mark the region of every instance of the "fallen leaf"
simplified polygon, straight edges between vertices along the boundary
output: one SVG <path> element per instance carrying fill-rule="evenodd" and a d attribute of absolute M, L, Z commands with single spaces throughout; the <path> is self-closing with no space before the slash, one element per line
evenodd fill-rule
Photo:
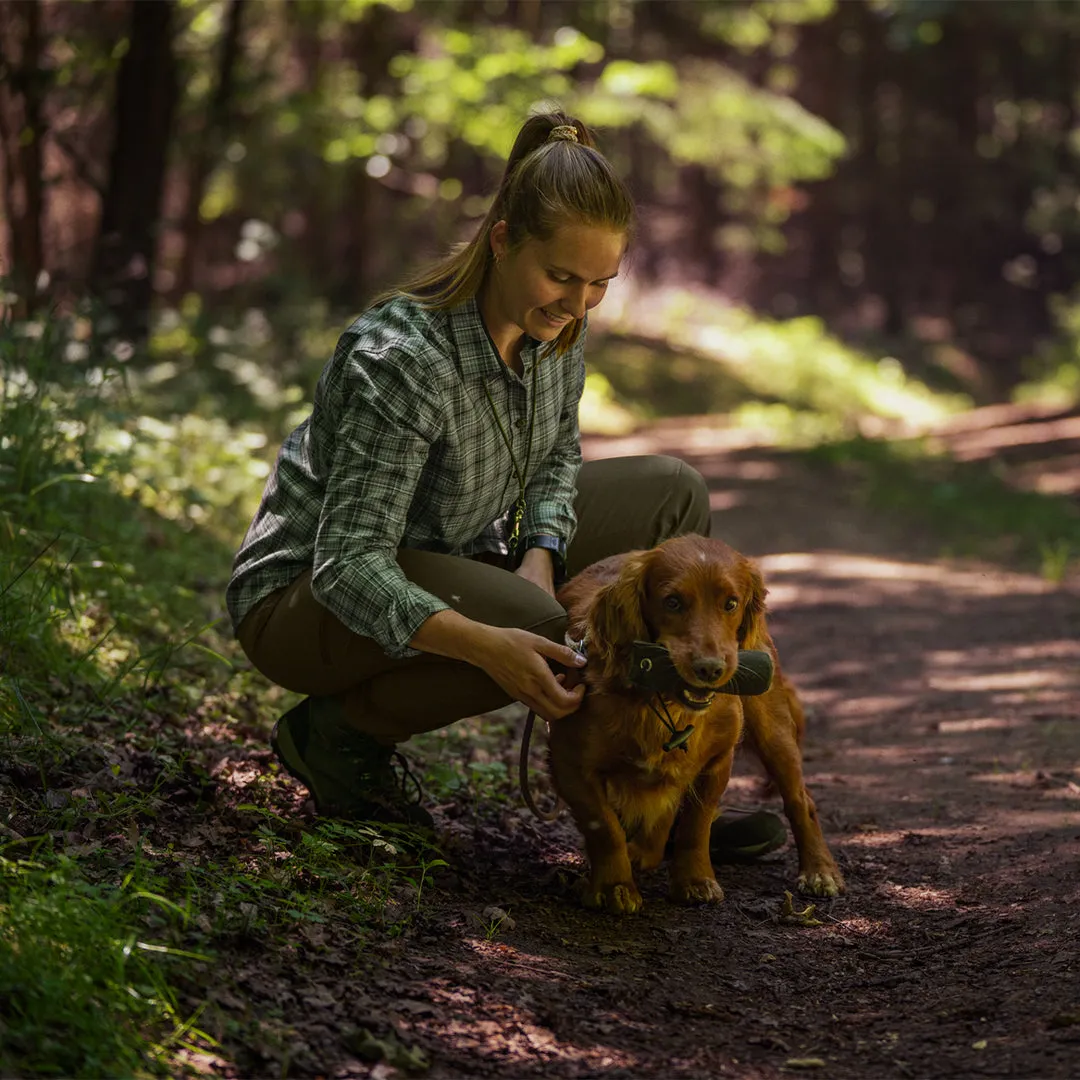
<path fill-rule="evenodd" d="M 812 917 L 816 908 L 816 904 L 810 904 L 800 912 L 796 910 L 793 903 L 793 896 L 790 892 L 785 890 L 785 899 L 781 909 L 779 917 L 780 921 L 787 924 L 808 927 L 823 926 L 822 921 Z"/>
<path fill-rule="evenodd" d="M 1048 1027 L 1051 1029 L 1059 1029 L 1075 1025 L 1080 1024 L 1080 1011 L 1064 1012 L 1056 1014 L 1048 1020 Z"/>
<path fill-rule="evenodd" d="M 788 1068 L 799 1069 L 807 1069 L 824 1068 L 826 1064 L 825 1059 L 814 1057 L 807 1057 L 805 1058 L 792 1058 L 785 1061 L 784 1066 Z"/>

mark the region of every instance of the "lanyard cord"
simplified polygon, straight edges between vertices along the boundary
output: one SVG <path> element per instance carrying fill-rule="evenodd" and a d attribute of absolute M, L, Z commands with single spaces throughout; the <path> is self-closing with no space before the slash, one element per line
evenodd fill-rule
<path fill-rule="evenodd" d="M 668 751 L 676 749 L 687 751 L 686 743 L 694 729 L 692 724 L 679 730 L 670 714 L 662 696 L 659 692 L 654 692 L 653 696 L 647 702 L 648 706 L 670 733 L 672 737 L 663 744 L 663 750 Z"/>
<path fill-rule="evenodd" d="M 515 504 L 512 531 L 508 541 L 509 554 L 514 555 L 519 540 L 521 525 L 526 505 L 525 495 L 526 475 L 529 465 L 533 443 L 537 393 L 537 378 L 539 363 L 538 356 L 533 362 L 530 416 L 524 466 L 519 465 L 512 448 L 512 443 L 505 426 L 500 418 L 490 391 L 485 381 L 482 385 L 501 437 L 510 457 L 512 467 L 519 486 L 519 494 Z"/>

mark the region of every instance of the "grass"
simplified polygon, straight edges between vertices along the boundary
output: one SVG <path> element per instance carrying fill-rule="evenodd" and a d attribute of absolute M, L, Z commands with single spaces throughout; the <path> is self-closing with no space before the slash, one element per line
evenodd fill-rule
<path fill-rule="evenodd" d="M 630 296 L 601 310 L 589 356 L 594 375 L 601 376 L 610 391 L 602 390 L 614 404 L 643 419 L 690 414 L 729 413 L 736 422 L 760 423 L 762 405 L 773 407 L 773 421 L 781 412 L 814 424 L 808 434 L 814 439 L 850 436 L 869 420 L 895 425 L 906 421 L 926 423 L 970 408 L 971 400 L 961 394 L 936 391 L 908 375 L 896 357 L 870 355 L 843 343 L 814 317 L 778 321 L 683 290 L 670 289 L 648 298 Z"/>
<path fill-rule="evenodd" d="M 101 1077 L 169 1074 L 176 1052 L 215 1044 L 198 1026 L 200 1009 L 187 1015 L 170 983 L 169 967 L 177 962 L 210 959 L 161 942 L 168 932 L 187 921 L 187 910 L 144 887 L 138 871 L 129 871 L 118 884 L 89 880 L 75 859 L 52 851 L 44 841 L 20 858 L 12 850 L 26 845 L 10 844 L 0 859 L 0 943 L 0 1073 L 13 1076 L 47 1075 Z"/>
<path fill-rule="evenodd" d="M 166 344 L 156 341 L 147 357 L 116 355 L 82 315 L 0 328 L 0 838 L 0 1074 L 24 1076 L 150 1076 L 206 1073 L 225 1058 L 256 1072 L 269 1056 L 287 1060 L 289 1015 L 270 999 L 237 1017 L 227 1006 L 239 956 L 256 946 L 293 957 L 291 977 L 305 968 L 294 954 L 298 942 L 320 954 L 348 952 L 350 969 L 371 940 L 397 936 L 415 919 L 444 860 L 421 835 L 321 820 L 306 827 L 293 811 L 294 791 L 265 753 L 267 718 L 282 710 L 288 698 L 251 675 L 231 639 L 221 602 L 235 541 L 244 531 L 268 469 L 264 448 L 288 421 L 293 394 L 259 385 L 264 427 L 233 402 L 234 416 L 207 421 L 178 410 L 161 389 Z M 239 348 L 236 338 L 222 339 L 222 350 Z"/>

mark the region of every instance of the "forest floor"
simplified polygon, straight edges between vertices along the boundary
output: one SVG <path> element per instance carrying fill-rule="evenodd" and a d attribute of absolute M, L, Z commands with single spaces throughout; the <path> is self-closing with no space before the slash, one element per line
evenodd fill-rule
<path fill-rule="evenodd" d="M 587 439 L 588 457 L 653 451 L 679 454 L 703 472 L 713 493 L 713 533 L 760 561 L 769 588 L 770 624 L 787 670 L 807 706 L 806 778 L 849 890 L 837 899 L 795 898 L 795 910 L 816 904 L 807 919 L 783 918 L 785 890 L 794 891 L 798 864 L 791 844 L 753 864 L 718 866 L 725 902 L 700 909 L 669 903 L 663 868 L 640 882 L 646 903 L 640 915 L 619 918 L 583 910 L 573 888 L 584 865 L 573 824 L 539 822 L 511 793 L 522 715 L 513 708 L 459 725 L 451 747 L 478 776 L 503 762 L 503 787 L 429 793 L 444 868 L 388 887 L 381 931 L 350 936 L 310 918 L 275 938 L 249 930 L 218 941 L 214 961 L 180 989 L 187 1007 L 207 1006 L 199 1026 L 220 1039 L 220 1049 L 188 1059 L 201 1073 L 231 1076 L 574 1078 L 578 1077 L 1067 1078 L 1080 1067 L 1080 582 L 1055 583 L 988 563 L 945 559 L 931 530 L 869 510 L 855 498 L 841 470 L 737 440 L 706 424 L 684 419 L 661 423 L 628 439 Z M 144 852 L 222 868 L 254 846 L 250 812 L 266 793 L 300 833 L 308 829 L 303 788 L 270 770 L 266 715 L 218 726 L 205 706 L 185 736 L 215 788 L 166 792 L 156 819 L 130 841 Z M 781 809 L 777 798 L 763 798 L 753 761 L 741 759 L 726 798 L 730 804 Z M 405 750 L 424 768 L 437 758 L 437 739 Z M 536 783 L 546 797 L 541 745 L 533 745 Z M 258 897 L 238 907 L 254 914 Z M 217 896 L 222 912 L 236 897 Z"/>
<path fill-rule="evenodd" d="M 798 869 L 792 845 L 752 865 L 718 867 L 726 901 L 701 909 L 669 904 L 663 869 L 642 882 L 645 906 L 639 916 L 618 918 L 581 909 L 572 882 L 584 866 L 572 823 L 542 824 L 513 800 L 434 807 L 448 870 L 438 873 L 419 913 L 403 932 L 358 961 L 318 938 L 297 941 L 294 956 L 232 957 L 219 970 L 219 1003 L 248 1011 L 266 993 L 291 1017 L 287 1060 L 253 1060 L 226 1068 L 229 1073 L 388 1077 L 426 1068 L 429 1077 L 836 1077 L 1076 1077 L 1080 1053 L 1080 589 L 989 565 L 940 559 L 933 535 L 872 513 L 851 499 L 837 476 L 770 449 L 733 445 L 714 429 L 669 421 L 629 439 L 589 439 L 588 456 L 653 451 L 678 453 L 701 470 L 712 488 L 714 533 L 761 561 L 769 587 L 771 626 L 785 664 L 807 705 L 806 776 L 849 890 L 842 898 L 820 901 L 806 924 L 780 917 L 786 890 L 793 890 Z M 762 801 L 754 763 L 743 760 L 728 791 L 730 803 L 781 809 L 776 799 Z M 522 717 L 512 709 L 487 719 L 516 733 Z M 507 739 L 506 762 L 516 755 L 516 739 Z"/>

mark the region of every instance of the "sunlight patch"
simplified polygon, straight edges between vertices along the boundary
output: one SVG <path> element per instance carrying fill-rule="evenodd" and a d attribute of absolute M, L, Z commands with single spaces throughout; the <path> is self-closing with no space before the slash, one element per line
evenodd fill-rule
<path fill-rule="evenodd" d="M 936 730 L 943 734 L 961 734 L 982 731 L 1015 729 L 1025 726 L 1031 721 L 1024 719 L 1008 719 L 993 717 L 977 717 L 968 719 L 952 720 L 942 720 L 937 722 Z"/>
<path fill-rule="evenodd" d="M 935 888 L 924 881 L 908 887 L 891 882 L 886 882 L 879 887 L 878 892 L 908 907 L 935 910 L 956 908 L 956 891 L 949 889 Z"/>
<path fill-rule="evenodd" d="M 973 570 L 928 563 L 911 563 L 836 552 L 818 553 L 786 553 L 765 556 L 759 560 L 765 572 L 780 574 L 792 573 L 809 574 L 830 579 L 868 579 L 893 584 L 904 582 L 914 584 L 940 584 L 952 592 L 964 592 L 980 596 L 1040 595 L 1054 590 L 1052 585 L 1036 578 L 997 569 Z"/>
<path fill-rule="evenodd" d="M 954 673 L 943 677 L 930 676 L 927 683 L 931 689 L 955 692 L 980 692 L 1021 689 L 1040 689 L 1073 685 L 1076 680 L 1067 673 L 1043 668 L 1009 672 L 975 672 L 966 677 Z"/>

